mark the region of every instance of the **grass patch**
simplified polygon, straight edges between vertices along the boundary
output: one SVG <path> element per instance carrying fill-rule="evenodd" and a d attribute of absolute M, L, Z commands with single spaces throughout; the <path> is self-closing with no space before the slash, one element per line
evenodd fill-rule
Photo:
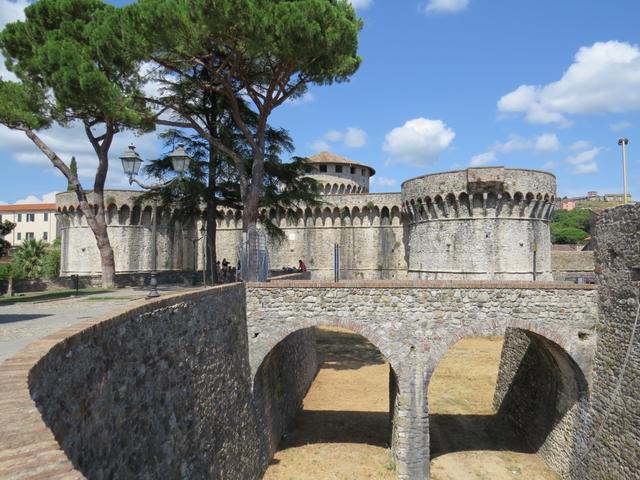
<path fill-rule="evenodd" d="M 123 296 L 114 296 L 110 297 L 95 295 L 83 299 L 81 300 L 85 302 L 100 301 L 121 300 L 134 300 L 135 298 Z"/>
<path fill-rule="evenodd" d="M 49 292 L 36 292 L 32 293 L 18 294 L 12 297 L 8 297 L 6 296 L 0 297 L 0 305 L 7 305 L 19 303 L 25 303 L 45 301 L 50 300 L 67 298 L 76 295 L 76 290 L 70 290 L 61 290 Z M 78 289 L 78 296 L 82 296 L 100 293 L 107 293 L 114 290 L 96 288 Z"/>

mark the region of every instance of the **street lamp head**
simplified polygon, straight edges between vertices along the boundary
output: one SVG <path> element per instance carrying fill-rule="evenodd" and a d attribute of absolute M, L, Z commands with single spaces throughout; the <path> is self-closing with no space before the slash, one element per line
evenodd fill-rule
<path fill-rule="evenodd" d="M 187 170 L 191 159 L 185 150 L 184 145 L 185 144 L 179 143 L 177 148 L 166 156 L 171 160 L 174 171 L 181 177 Z"/>
<path fill-rule="evenodd" d="M 127 174 L 131 183 L 133 177 L 137 175 L 143 162 L 141 158 L 135 150 L 135 146 L 132 144 L 128 146 L 128 150 L 123 153 L 120 157 L 125 174 Z"/>
<path fill-rule="evenodd" d="M 623 145 L 628 145 L 629 141 L 627 138 L 620 138 L 618 141 L 618 145 L 622 146 Z"/>

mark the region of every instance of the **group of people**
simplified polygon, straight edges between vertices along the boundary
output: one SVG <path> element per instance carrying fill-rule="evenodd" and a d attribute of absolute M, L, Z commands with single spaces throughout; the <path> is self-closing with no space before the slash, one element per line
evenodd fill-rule
<path fill-rule="evenodd" d="M 300 272 L 307 272 L 307 267 L 305 263 L 300 258 L 299 263 L 297 268 L 293 267 L 287 267 L 283 266 L 282 269 L 283 272 L 291 273 Z"/>
<path fill-rule="evenodd" d="M 225 283 L 238 281 L 237 280 L 238 271 L 240 267 L 239 262 L 237 268 L 232 266 L 225 257 L 220 263 L 219 259 L 216 263 L 216 267 L 217 275 L 219 281 Z"/>

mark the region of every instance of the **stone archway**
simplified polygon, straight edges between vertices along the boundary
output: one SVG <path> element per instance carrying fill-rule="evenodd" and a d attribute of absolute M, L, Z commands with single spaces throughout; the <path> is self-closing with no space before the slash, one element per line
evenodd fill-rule
<path fill-rule="evenodd" d="M 537 453 L 552 470 L 561 474 L 571 468 L 572 451 L 579 442 L 579 437 L 587 428 L 585 417 L 588 406 L 589 375 L 578 362 L 586 360 L 575 341 L 564 332 L 521 321 L 515 321 L 505 329 L 490 322 L 474 326 L 452 335 L 432 350 L 432 356 L 428 358 L 424 389 L 428 391 L 434 371 L 448 352 L 464 340 L 476 337 L 504 336 L 504 346 L 501 353 L 493 401 L 494 414 L 440 414 L 432 415 L 428 393 L 425 400 L 425 411 L 429 414 L 431 456 L 470 450 L 487 451 L 511 450 L 524 453 Z M 578 341 L 590 341 L 580 334 Z M 521 461 L 534 463 L 523 456 Z M 520 326 L 528 326 L 535 330 L 525 329 Z"/>

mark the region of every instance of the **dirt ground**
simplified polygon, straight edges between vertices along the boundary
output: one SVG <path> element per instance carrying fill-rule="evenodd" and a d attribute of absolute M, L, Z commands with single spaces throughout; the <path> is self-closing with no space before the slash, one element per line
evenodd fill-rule
<path fill-rule="evenodd" d="M 264 477 L 265 480 L 352 480 L 356 479 L 395 480 L 394 467 L 389 454 L 390 426 L 388 411 L 388 365 L 377 349 L 363 338 L 344 329 L 318 329 L 318 350 L 323 364 L 304 401 L 304 407 L 289 430 Z M 536 455 L 529 453 L 494 415 L 491 407 L 502 343 L 501 338 L 470 338 L 461 341 L 450 350 L 440 363 L 430 383 L 429 392 L 432 447 L 431 476 L 432 480 L 501 480 L 508 479 L 553 480 L 557 478 Z"/>

